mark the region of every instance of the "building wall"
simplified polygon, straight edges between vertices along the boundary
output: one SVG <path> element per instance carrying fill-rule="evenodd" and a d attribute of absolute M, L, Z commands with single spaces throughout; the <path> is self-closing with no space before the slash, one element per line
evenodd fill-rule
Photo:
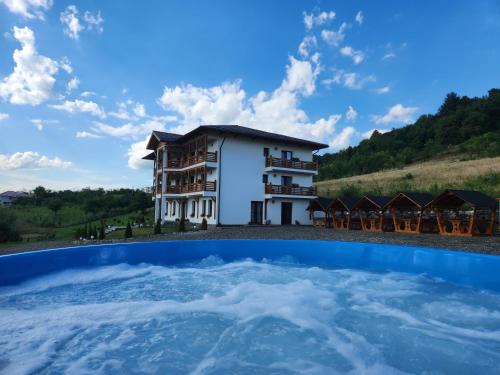
<path fill-rule="evenodd" d="M 267 220 L 269 220 L 271 225 L 281 225 L 281 202 L 292 202 L 292 224 L 295 224 L 297 222 L 301 225 L 310 225 L 311 221 L 309 217 L 309 213 L 306 209 L 309 203 L 309 199 L 295 199 L 277 198 L 273 199 L 268 199 L 267 204 Z"/>
<path fill-rule="evenodd" d="M 251 201 L 259 201 L 266 205 L 263 177 L 264 173 L 268 175 L 268 183 L 281 185 L 281 176 L 292 176 L 292 183 L 302 186 L 312 186 L 312 175 L 277 171 L 268 173 L 264 172 L 265 164 L 264 147 L 269 148 L 269 155 L 280 159 L 282 150 L 292 151 L 293 156 L 305 161 L 312 161 L 312 150 L 230 136 L 219 138 L 208 143 L 208 151 L 218 153 L 218 168 L 210 170 L 207 174 L 207 181 L 217 181 L 217 192 L 212 211 L 211 217 L 206 217 L 208 224 L 213 225 L 220 223 L 222 225 L 244 225 L 250 223 L 251 207 Z M 308 199 L 300 198 L 287 199 L 277 198 L 267 202 L 267 217 L 273 225 L 281 224 L 281 201 L 287 201 L 292 202 L 292 223 L 298 222 L 307 225 L 311 224 L 306 208 L 308 204 Z M 157 200 L 157 213 L 161 205 L 161 221 L 173 221 L 180 220 L 180 210 L 181 199 L 163 197 L 161 200 Z M 208 201 L 210 197 L 187 197 L 187 218 L 190 222 L 201 223 L 203 219 L 201 215 L 204 200 L 208 206 Z M 195 201 L 195 212 L 192 216 L 192 206 Z M 172 208 L 175 201 L 175 215 Z M 220 215 L 219 220 L 216 215 Z M 263 218 L 263 223 L 267 219 Z"/>

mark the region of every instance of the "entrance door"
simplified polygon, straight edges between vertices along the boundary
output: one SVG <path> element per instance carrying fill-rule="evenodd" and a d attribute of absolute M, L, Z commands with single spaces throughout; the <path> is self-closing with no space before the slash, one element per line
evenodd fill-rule
<path fill-rule="evenodd" d="M 281 224 L 284 225 L 288 225 L 292 224 L 292 203 L 290 202 L 282 202 L 281 205 Z"/>
<path fill-rule="evenodd" d="M 263 203 L 262 201 L 251 201 L 251 213 L 250 224 L 262 224 Z"/>

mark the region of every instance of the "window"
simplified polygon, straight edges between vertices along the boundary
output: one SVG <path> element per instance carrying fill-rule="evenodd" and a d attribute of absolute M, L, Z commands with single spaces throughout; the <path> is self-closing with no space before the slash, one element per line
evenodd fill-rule
<path fill-rule="evenodd" d="M 282 153 L 282 159 L 289 160 L 291 160 L 293 155 L 292 151 L 282 150 L 281 155 Z"/>
<path fill-rule="evenodd" d="M 262 177 L 262 182 L 266 184 L 268 183 L 268 176 L 267 174 L 263 174 Z"/>
<path fill-rule="evenodd" d="M 175 216 L 176 214 L 176 202 L 173 202 L 172 205 L 172 216 Z"/>
<path fill-rule="evenodd" d="M 189 216 L 193 217 L 195 216 L 196 210 L 196 202 L 194 201 L 192 201 L 192 204 L 191 215 Z"/>
<path fill-rule="evenodd" d="M 205 200 L 203 200 L 202 205 L 202 215 L 201 215 L 202 217 L 206 216 L 206 205 L 207 201 Z"/>
<path fill-rule="evenodd" d="M 286 186 L 291 186 L 292 184 L 292 176 L 281 176 L 281 185 Z"/>
<path fill-rule="evenodd" d="M 165 215 L 168 216 L 169 203 L 167 201 L 165 204 Z"/>
<path fill-rule="evenodd" d="M 195 179 L 195 176 L 191 176 L 190 178 L 190 182 L 191 184 L 194 183 Z"/>
<path fill-rule="evenodd" d="M 263 150 L 263 153 L 264 157 L 268 157 L 269 155 L 269 150 L 270 152 L 269 148 L 265 147 Z"/>
<path fill-rule="evenodd" d="M 212 206 L 213 202 L 214 201 L 210 200 L 208 202 L 208 212 L 207 217 L 211 217 L 212 215 Z"/>

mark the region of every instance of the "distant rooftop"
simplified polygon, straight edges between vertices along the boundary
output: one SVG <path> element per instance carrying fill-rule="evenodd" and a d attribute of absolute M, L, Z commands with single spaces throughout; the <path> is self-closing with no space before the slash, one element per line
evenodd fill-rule
<path fill-rule="evenodd" d="M 226 134 L 234 135 L 263 140 L 270 140 L 282 143 L 292 144 L 300 146 L 308 146 L 315 150 L 320 149 L 327 148 L 328 145 L 321 143 L 311 141 L 275 133 L 268 132 L 238 125 L 202 125 L 184 135 L 157 131 L 153 131 L 151 136 L 147 145 L 147 149 L 154 150 L 159 142 L 174 143 L 181 144 L 190 140 L 201 134 L 208 133 L 221 135 Z"/>
<path fill-rule="evenodd" d="M 0 194 L 1 197 L 14 198 L 24 197 L 28 196 L 28 194 L 24 192 L 8 191 L 6 191 Z"/>

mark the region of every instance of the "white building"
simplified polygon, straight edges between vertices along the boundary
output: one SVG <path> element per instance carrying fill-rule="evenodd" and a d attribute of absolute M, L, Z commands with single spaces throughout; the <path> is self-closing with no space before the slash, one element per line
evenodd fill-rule
<path fill-rule="evenodd" d="M 28 196 L 28 194 L 24 192 L 7 191 L 0 194 L 0 205 L 3 206 L 9 206 L 13 204 L 13 202 L 19 198 L 26 197 Z"/>
<path fill-rule="evenodd" d="M 155 220 L 170 221 L 178 221 L 182 217 L 192 223 L 201 223 L 205 217 L 209 225 L 275 224 L 310 224 L 309 214 L 306 210 L 309 200 L 316 197 L 316 191 L 313 185 L 313 176 L 317 174 L 317 164 L 312 161 L 313 151 L 328 147 L 324 144 L 234 125 L 208 125 L 199 127 L 184 135 L 154 131 L 151 136 L 146 149 L 154 151 L 143 159 L 154 160 L 153 192 L 155 203 Z"/>

